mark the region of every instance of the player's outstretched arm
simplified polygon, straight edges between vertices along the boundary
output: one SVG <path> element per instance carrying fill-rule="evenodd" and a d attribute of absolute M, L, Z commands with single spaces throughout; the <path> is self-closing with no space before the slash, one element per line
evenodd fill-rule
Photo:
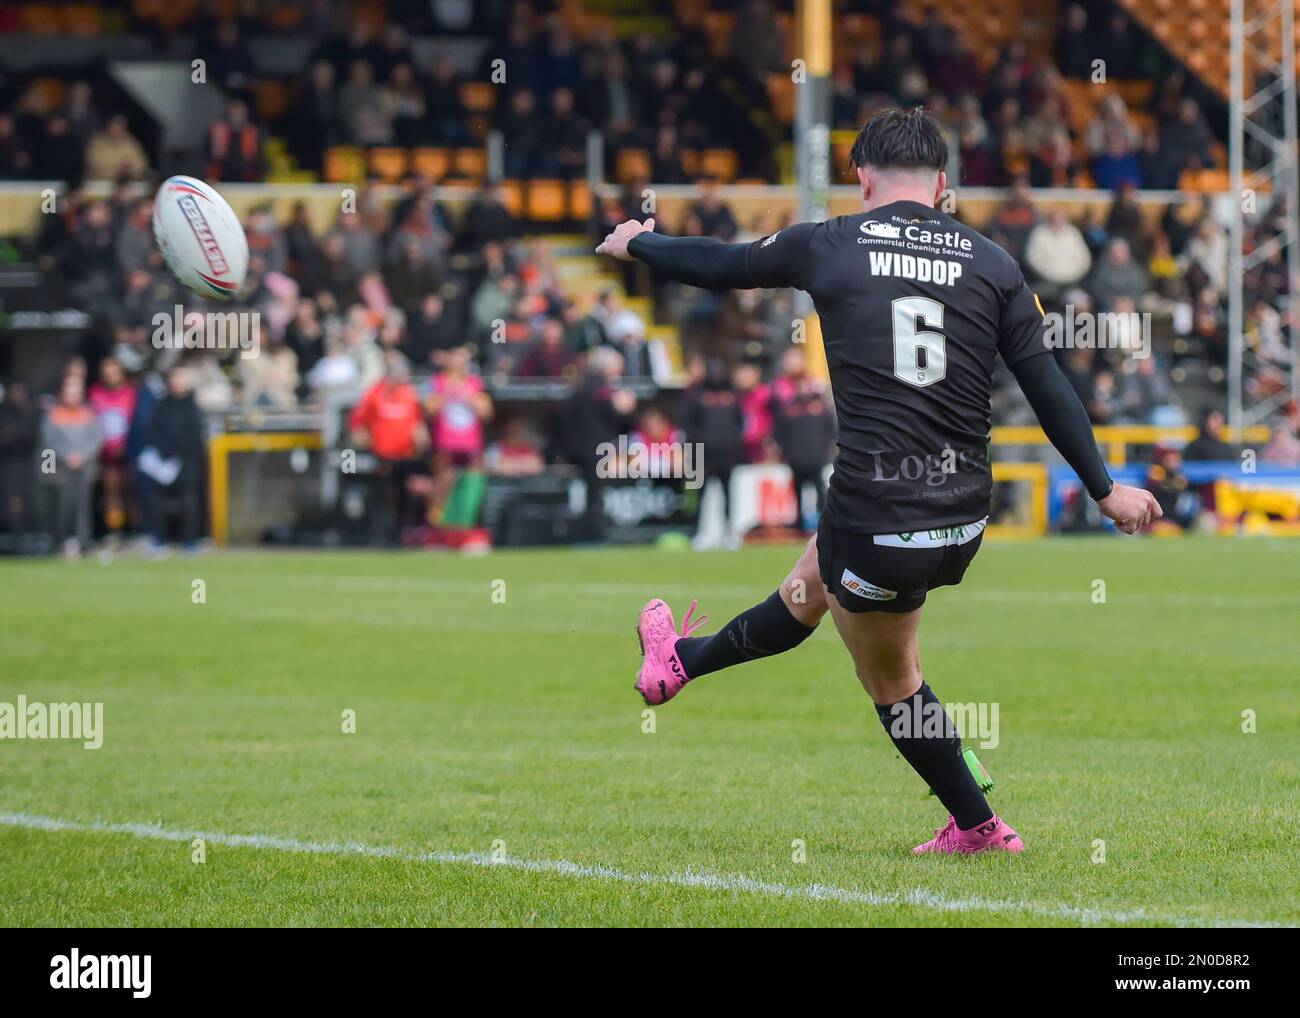
<path fill-rule="evenodd" d="M 1146 490 L 1113 483 L 1097 448 L 1088 416 L 1076 393 L 1050 354 L 1045 353 L 1021 360 L 1012 366 L 1012 370 L 1048 438 L 1078 475 L 1090 495 L 1096 500 L 1101 511 L 1125 533 L 1133 533 L 1163 514 L 1153 495 Z"/>
<path fill-rule="evenodd" d="M 648 219 L 644 224 L 633 220 L 622 223 L 613 230 L 595 251 L 626 261 L 639 260 L 661 275 L 686 284 L 712 290 L 800 286 L 799 275 L 806 249 L 807 233 L 796 226 L 754 243 L 727 244 L 712 238 L 690 237 L 670 237 L 654 233 L 654 219 Z"/>

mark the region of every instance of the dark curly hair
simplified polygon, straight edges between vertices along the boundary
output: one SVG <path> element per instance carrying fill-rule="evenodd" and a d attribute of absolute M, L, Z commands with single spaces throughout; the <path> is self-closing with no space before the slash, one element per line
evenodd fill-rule
<path fill-rule="evenodd" d="M 926 169 L 940 172 L 946 169 L 948 157 L 947 143 L 936 119 L 920 106 L 907 110 L 893 108 L 880 111 L 873 115 L 859 133 L 851 150 L 850 159 L 854 167 L 870 166 L 882 169 Z"/>

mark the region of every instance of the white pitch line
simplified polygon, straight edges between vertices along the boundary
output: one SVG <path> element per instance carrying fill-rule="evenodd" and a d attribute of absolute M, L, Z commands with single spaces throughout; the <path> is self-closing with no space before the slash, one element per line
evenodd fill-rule
<path fill-rule="evenodd" d="M 695 871 L 673 873 L 633 872 L 563 860 L 495 858 L 488 853 L 415 852 L 395 847 L 346 841 L 316 842 L 263 834 L 246 835 L 172 829 L 141 823 L 81 822 L 18 812 L 0 812 L 0 826 L 48 832 L 121 834 L 143 839 L 188 843 L 198 838 L 215 845 L 321 855 L 375 858 L 425 864 L 460 865 L 510 869 L 589 880 L 602 880 L 644 886 L 665 886 L 744 893 L 803 901 L 827 901 L 839 904 L 878 907 L 907 906 L 944 912 L 1025 913 L 1051 919 L 1063 919 L 1085 925 L 1143 925 L 1162 924 L 1186 927 L 1275 927 L 1286 925 L 1271 922 L 1160 914 L 1140 908 L 1120 910 L 1009 900 L 949 897 L 923 888 L 902 892 L 869 892 L 821 884 L 789 885 L 741 876 Z"/>

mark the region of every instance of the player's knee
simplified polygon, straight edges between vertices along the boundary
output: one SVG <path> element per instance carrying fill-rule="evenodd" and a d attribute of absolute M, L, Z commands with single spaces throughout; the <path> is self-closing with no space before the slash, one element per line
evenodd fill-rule
<path fill-rule="evenodd" d="M 794 568 L 781 585 L 780 592 L 782 599 L 796 619 L 808 626 L 815 626 L 827 610 L 818 564 L 815 537 L 809 541 Z"/>

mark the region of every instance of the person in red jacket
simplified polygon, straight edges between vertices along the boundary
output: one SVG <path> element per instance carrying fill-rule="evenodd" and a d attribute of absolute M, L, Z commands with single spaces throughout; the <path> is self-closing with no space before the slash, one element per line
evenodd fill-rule
<path fill-rule="evenodd" d="M 421 459 L 428 449 L 430 443 L 419 396 L 411 382 L 407 362 L 400 353 L 393 351 L 385 356 L 385 375 L 366 392 L 351 412 L 348 423 L 354 442 L 373 453 L 377 460 L 375 476 L 378 501 L 372 516 L 372 530 L 376 537 L 392 545 L 400 544 L 401 529 L 413 501 L 409 491 L 411 478 L 422 468 Z"/>

